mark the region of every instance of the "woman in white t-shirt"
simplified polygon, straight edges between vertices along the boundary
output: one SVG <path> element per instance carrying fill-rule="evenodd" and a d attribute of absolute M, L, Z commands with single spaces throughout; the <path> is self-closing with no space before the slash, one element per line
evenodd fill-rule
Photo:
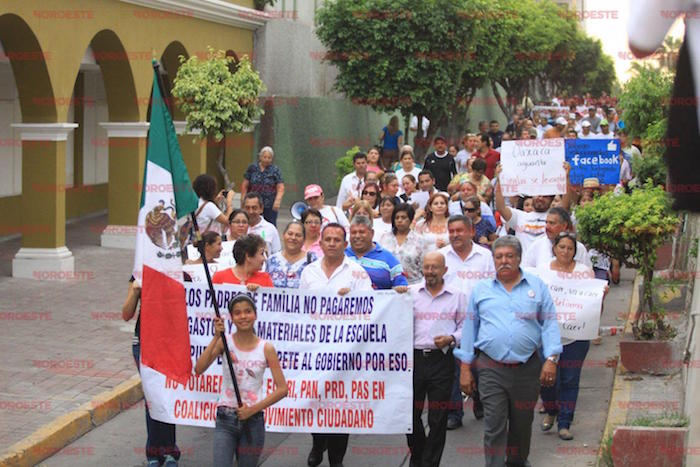
<path fill-rule="evenodd" d="M 396 197 L 385 196 L 381 200 L 379 206 L 379 211 L 380 217 L 373 219 L 373 232 L 374 230 L 373 242 L 379 243 L 382 236 L 386 233 L 391 231 L 392 227 L 391 221 L 393 212 L 397 204 Z"/>
<path fill-rule="evenodd" d="M 416 223 L 415 232 L 423 237 L 429 246 L 430 251 L 436 250 L 449 244 L 449 237 L 447 228 L 449 213 L 448 211 L 449 197 L 446 192 L 435 192 L 430 197 L 426 205 L 424 218 Z"/>
<path fill-rule="evenodd" d="M 556 417 L 558 428 L 558 434 L 561 440 L 569 440 L 573 439 L 570 429 L 574 414 L 579 388 L 580 376 L 584 361 L 590 346 L 590 340 L 574 340 L 562 338 L 563 351 L 560 355 L 555 385 L 541 388 L 541 395 L 546 413 L 542 421 L 541 430 L 546 431 L 551 429 Z M 548 266 L 537 272 L 543 276 L 554 274 L 564 277 L 578 273 L 573 277 L 580 277 L 584 280 L 596 278 L 591 268 L 574 260 L 577 247 L 576 233 L 565 231 L 557 235 L 554 240 L 552 249 L 554 258 Z"/>
<path fill-rule="evenodd" d="M 211 176 L 207 174 L 202 174 L 195 178 L 193 182 L 193 189 L 199 198 L 198 207 L 196 213 L 196 217 L 198 229 L 202 233 L 212 230 L 218 233 L 226 232 L 229 226 L 228 218 L 218 207 L 217 203 L 224 201 L 223 191 L 217 193 L 217 184 L 215 179 Z M 227 213 L 233 205 L 233 198 L 234 194 L 233 190 L 229 190 L 226 199 Z"/>
<path fill-rule="evenodd" d="M 217 232 L 210 231 L 204 233 L 201 240 L 204 244 L 204 250 L 211 277 L 223 267 L 216 261 L 220 256 L 223 248 L 221 236 Z M 188 259 L 183 266 L 183 272 L 187 273 L 193 282 L 207 284 L 206 274 L 204 270 L 202 258 L 199 255 L 197 259 Z"/>
<path fill-rule="evenodd" d="M 226 339 L 240 393 L 242 407 L 238 405 L 229 368 L 224 365 L 222 381 L 217 409 L 213 448 L 214 453 L 213 466 L 232 465 L 235 455 L 240 466 L 255 466 L 263 450 L 265 434 L 264 410 L 285 397 L 288 391 L 286 382 L 274 346 L 255 335 L 255 323 L 257 316 L 256 305 L 249 295 L 242 293 L 229 302 L 229 310 L 236 332 L 226 335 L 223 319 L 215 317 L 215 336 L 196 362 L 195 371 L 197 375 L 203 374 L 224 351 L 222 336 Z M 264 371 L 269 367 L 272 375 L 274 390 L 265 396 L 263 385 Z"/>

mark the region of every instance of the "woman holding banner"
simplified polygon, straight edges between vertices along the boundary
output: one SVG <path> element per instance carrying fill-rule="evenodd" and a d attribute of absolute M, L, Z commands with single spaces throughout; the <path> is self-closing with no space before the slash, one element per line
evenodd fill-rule
<path fill-rule="evenodd" d="M 572 440 L 573 436 L 569 430 L 574 417 L 574 413 L 579 389 L 579 384 L 582 367 L 590 346 L 590 340 L 573 340 L 562 337 L 563 350 L 560 356 L 556 381 L 553 386 L 541 388 L 541 396 L 546 412 L 541 425 L 542 431 L 547 431 L 551 429 L 556 417 L 559 438 L 563 440 Z M 566 278 L 595 279 L 594 273 L 590 267 L 574 260 L 577 248 L 576 234 L 568 231 L 563 231 L 554 238 L 552 250 L 555 258 L 542 270 L 538 270 L 540 277 L 555 274 L 559 277 Z"/>
<path fill-rule="evenodd" d="M 263 413 L 266 408 L 287 396 L 288 388 L 278 358 L 277 353 L 273 345 L 257 337 L 254 330 L 257 313 L 255 302 L 247 294 L 240 294 L 230 301 L 229 311 L 236 330 L 233 334 L 226 335 L 224 323 L 220 317 L 214 318 L 216 333 L 211 342 L 197 360 L 194 373 L 201 376 L 224 350 L 222 335 L 226 338 L 233 360 L 234 369 L 243 405 L 238 407 L 232 379 L 229 371 L 223 371 L 223 381 L 220 388 L 213 447 L 213 466 L 232 466 L 235 452 L 240 467 L 255 467 L 264 447 L 265 425 Z M 263 382 L 264 370 L 270 367 L 275 389 L 263 399 Z"/>
<path fill-rule="evenodd" d="M 249 234 L 237 240 L 233 247 L 233 254 L 236 265 L 232 268 L 217 272 L 212 279 L 212 283 L 219 284 L 225 283 L 246 285 L 249 290 L 256 290 L 259 286 L 268 287 L 274 286 L 269 274 L 261 270 L 265 261 L 267 243 L 260 236 L 253 234 Z"/>
<path fill-rule="evenodd" d="M 302 248 L 304 244 L 305 236 L 304 229 L 301 223 L 297 221 L 291 221 L 286 227 L 283 232 L 283 250 L 272 255 L 266 262 L 266 270 L 273 282 L 275 287 L 286 288 L 299 288 L 299 283 L 303 270 L 307 265 L 316 260 L 315 254 L 311 252 L 305 252 Z"/>

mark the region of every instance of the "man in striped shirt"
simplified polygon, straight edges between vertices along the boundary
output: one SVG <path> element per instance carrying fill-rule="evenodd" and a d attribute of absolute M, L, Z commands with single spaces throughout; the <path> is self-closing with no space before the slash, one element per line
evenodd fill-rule
<path fill-rule="evenodd" d="M 371 240 L 374 234 L 372 221 L 367 216 L 357 215 L 352 220 L 350 224 L 350 246 L 345 249 L 346 256 L 360 264 L 369 275 L 374 289 L 390 289 L 395 288 L 399 292 L 406 292 L 408 283 L 403 273 L 403 267 L 396 257 Z"/>

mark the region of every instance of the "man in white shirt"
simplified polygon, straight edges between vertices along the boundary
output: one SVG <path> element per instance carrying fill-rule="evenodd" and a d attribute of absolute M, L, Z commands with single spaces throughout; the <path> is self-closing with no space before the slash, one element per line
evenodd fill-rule
<path fill-rule="evenodd" d="M 505 200 L 500 183 L 497 183 L 495 189 L 495 205 L 496 209 L 501 215 L 503 220 L 506 221 L 506 228 L 515 230 L 515 235 L 521 243 L 523 252 L 526 252 L 530 245 L 539 237 L 545 233 L 546 219 L 546 214 L 549 209 L 554 198 L 554 195 L 546 196 L 533 196 L 534 212 L 527 212 L 514 208 L 506 206 Z M 566 174 L 567 182 L 566 194 L 562 195 L 562 206 L 567 207 L 570 205 L 570 181 L 569 183 L 570 166 L 567 162 L 563 162 Z M 501 169 L 500 164 L 496 171 L 496 177 L 500 174 Z"/>
<path fill-rule="evenodd" d="M 446 283 L 463 294 L 468 303 L 474 285 L 481 280 L 495 277 L 495 269 L 491 251 L 473 242 L 474 231 L 471 220 L 463 215 L 455 215 L 448 218 L 448 231 L 450 244 L 437 251 L 444 256 L 447 269 L 445 276 Z M 448 413 L 447 430 L 453 430 L 462 426 L 463 408 L 461 401 L 461 392 L 459 388 L 459 364 L 455 369 L 457 377 L 452 389 L 450 409 Z M 483 407 L 477 394 L 472 394 L 472 408 L 475 418 L 479 419 L 483 418 Z"/>
<path fill-rule="evenodd" d="M 304 193 L 305 201 L 310 208 L 316 209 L 321 213 L 322 219 L 322 229 L 326 225 L 332 222 L 338 223 L 348 230 L 349 226 L 349 222 L 346 216 L 341 209 L 325 204 L 325 199 L 322 187 L 316 184 L 306 185 Z"/>
<path fill-rule="evenodd" d="M 468 162 L 471 157 L 472 153 L 476 150 L 477 141 L 475 135 L 469 133 L 464 135 L 461 142 L 463 147 L 457 154 L 455 157 L 455 161 L 457 168 L 458 173 L 463 173 L 468 172 Z"/>
<path fill-rule="evenodd" d="M 591 132 L 591 122 L 587 120 L 583 120 L 581 123 L 581 131 L 578 135 L 579 140 L 580 139 L 596 139 L 596 135 L 595 134 Z"/>
<path fill-rule="evenodd" d="M 600 132 L 595 135 L 596 139 L 612 139 L 616 137 L 610 130 L 609 123 L 607 119 L 601 119 L 599 126 Z"/>
<path fill-rule="evenodd" d="M 353 157 L 353 165 L 355 170 L 343 177 L 338 194 L 336 204 L 336 208 L 343 210 L 348 209 L 343 206 L 347 203 L 351 205 L 356 200 L 360 198 L 362 189 L 365 182 L 365 178 L 367 171 L 367 155 L 361 152 L 357 152 Z"/>
<path fill-rule="evenodd" d="M 255 234 L 263 238 L 267 245 L 268 255 L 271 255 L 281 250 L 281 244 L 278 232 L 275 226 L 262 217 L 263 209 L 263 197 L 258 193 L 250 192 L 245 195 L 243 202 L 243 208 L 247 213 L 249 217 L 249 225 L 248 234 Z"/>
<path fill-rule="evenodd" d="M 554 257 L 552 249 L 554 240 L 559 233 L 566 231 L 573 231 L 573 224 L 570 216 L 566 210 L 560 207 L 554 207 L 549 209 L 546 217 L 545 234 L 537 239 L 524 251 L 522 260 L 521 267 L 544 268 L 548 268 Z M 582 243 L 577 241 L 576 250 L 574 260 L 587 266 L 592 267 L 591 261 L 586 248 Z"/>
<path fill-rule="evenodd" d="M 307 290 L 329 289 L 336 291 L 340 296 L 352 291 L 369 291 L 373 290 L 369 276 L 362 266 L 344 255 L 347 244 L 345 228 L 337 223 L 330 223 L 323 228 L 321 235 L 321 248 L 324 254 L 323 258 L 310 263 L 303 271 L 300 280 L 300 289 Z M 318 466 L 323 460 L 323 451 L 328 449 L 328 457 L 331 465 L 342 465 L 343 458 L 347 448 L 349 434 L 313 434 L 313 445 L 307 461 L 309 466 Z"/>

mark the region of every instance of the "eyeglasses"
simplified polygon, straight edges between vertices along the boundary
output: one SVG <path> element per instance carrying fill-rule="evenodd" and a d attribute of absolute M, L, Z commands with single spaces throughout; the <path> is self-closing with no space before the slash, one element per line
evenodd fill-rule
<path fill-rule="evenodd" d="M 477 212 L 477 208 L 465 208 L 467 207 L 463 208 L 463 211 L 466 212 L 472 213 Z"/>
<path fill-rule="evenodd" d="M 362 191 L 362 195 L 378 196 L 377 195 L 378 193 L 374 191 Z"/>

